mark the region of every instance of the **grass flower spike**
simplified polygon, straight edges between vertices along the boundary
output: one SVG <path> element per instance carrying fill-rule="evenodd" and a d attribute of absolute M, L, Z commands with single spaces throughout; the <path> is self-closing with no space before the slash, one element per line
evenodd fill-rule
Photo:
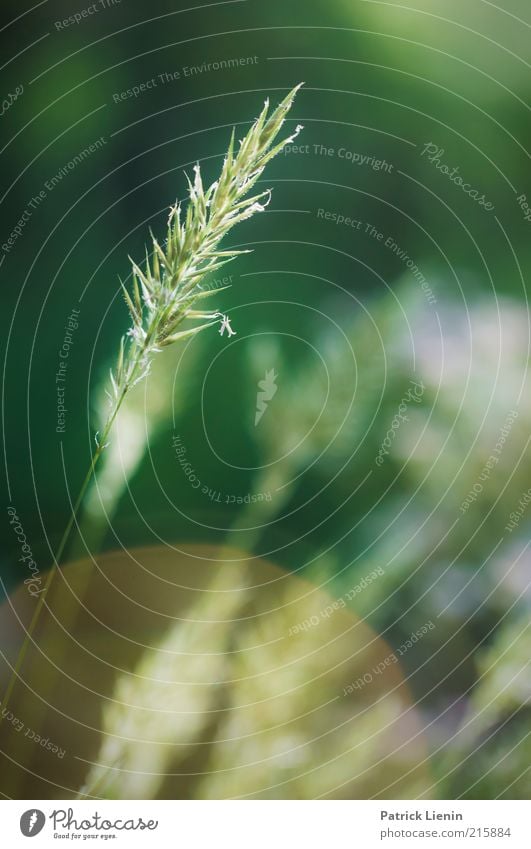
<path fill-rule="evenodd" d="M 103 433 L 105 442 L 122 401 L 129 390 L 149 373 L 153 356 L 165 347 L 221 322 L 220 335 L 227 329 L 229 338 L 236 333 L 231 327 L 229 317 L 217 311 L 206 311 L 198 307 L 198 303 L 216 293 L 202 288 L 201 284 L 206 275 L 216 271 L 245 251 L 219 249 L 220 242 L 237 224 L 264 210 L 271 198 L 271 189 L 250 196 L 251 191 L 261 176 L 267 163 L 298 135 L 302 127 L 298 125 L 293 134 L 280 142 L 276 141 L 300 84 L 269 114 L 269 100 L 236 151 L 234 129 L 219 178 L 205 191 L 199 165 L 194 166 L 194 182 L 188 180 L 188 198 L 186 210 L 178 203 L 171 209 L 164 246 L 152 235 L 153 250 L 150 258 L 147 252 L 143 268 L 132 260 L 132 292 L 122 284 L 123 293 L 133 324 L 120 344 L 117 366 L 111 373 L 111 386 L 109 393 L 111 408 Z"/>

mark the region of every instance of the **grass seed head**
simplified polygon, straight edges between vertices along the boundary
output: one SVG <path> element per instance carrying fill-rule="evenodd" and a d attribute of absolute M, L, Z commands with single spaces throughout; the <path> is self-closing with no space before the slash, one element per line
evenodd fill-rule
<path fill-rule="evenodd" d="M 195 302 L 218 293 L 202 289 L 201 284 L 205 277 L 247 251 L 218 250 L 221 240 L 239 223 L 264 210 L 271 198 L 271 190 L 267 189 L 250 196 L 250 192 L 261 177 L 267 163 L 298 135 L 303 126 L 298 125 L 293 133 L 278 142 L 278 137 L 301 83 L 292 90 L 272 112 L 266 99 L 262 111 L 237 147 L 233 130 L 219 178 L 205 190 L 199 164 L 195 165 L 193 181 L 187 175 L 188 195 L 185 211 L 178 201 L 170 209 L 164 246 L 151 234 L 152 250 L 151 258 L 147 251 L 143 267 L 132 260 L 132 292 L 121 283 L 122 290 L 132 323 L 125 337 L 121 340 L 117 366 L 111 373 L 110 397 L 112 405 L 105 431 L 109 431 L 117 411 L 127 392 L 148 374 L 153 356 L 167 346 L 196 334 L 221 321 L 223 326 L 231 326 L 228 317 L 216 310 L 211 312 L 194 309 Z M 188 328 L 185 322 L 205 321 Z"/>

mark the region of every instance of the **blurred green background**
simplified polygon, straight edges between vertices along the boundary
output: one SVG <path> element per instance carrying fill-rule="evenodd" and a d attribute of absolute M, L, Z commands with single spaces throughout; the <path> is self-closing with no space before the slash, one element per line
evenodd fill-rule
<path fill-rule="evenodd" d="M 192 8 L 167 0 L 98 3 L 78 23 L 65 20 L 90 6 L 50 0 L 33 8 L 4 1 L 2 96 L 24 89 L 1 118 L 3 424 L 5 503 L 15 507 L 42 573 L 50 566 L 93 451 L 107 377 L 128 318 L 118 285 L 129 273 L 128 256 L 142 259 L 150 228 L 163 235 L 169 205 L 185 196 L 185 172 L 200 160 L 205 181 L 215 180 L 234 124 L 242 135 L 268 95 L 276 103 L 295 83 L 304 80 L 286 128 L 305 125 L 296 145 L 273 161 L 261 182 L 274 190 L 270 207 L 232 233 L 230 245 L 253 248 L 209 284 L 231 275 L 231 288 L 219 294 L 219 308 L 229 313 L 238 335 L 229 343 L 208 332 L 165 354 L 125 408 L 69 549 L 70 559 L 145 546 L 232 546 L 252 558 L 264 558 L 338 599 L 378 567 L 384 574 L 347 604 L 393 651 L 429 620 L 436 624 L 399 663 L 424 743 L 429 777 L 402 784 L 401 794 L 451 798 L 528 798 L 530 790 L 529 539 L 531 512 L 520 502 L 530 485 L 529 319 L 527 296 L 531 225 L 522 196 L 531 197 L 528 142 L 530 134 L 529 5 L 522 0 L 494 3 L 433 0 L 408 4 L 361 0 L 294 3 L 223 2 Z M 71 309 L 81 310 L 67 365 L 65 433 L 57 433 L 56 371 Z M 26 576 L 7 513 L 3 523 L 2 581 L 5 594 L 14 593 Z M 274 369 L 277 390 L 260 422 L 255 426 L 258 385 Z M 378 454 L 405 397 L 415 383 L 423 388 L 390 438 L 387 455 Z M 189 780 L 165 792 L 194 797 L 224 793 Z M 314 797 L 316 788 L 302 779 L 295 789 L 278 789 L 277 796 Z M 487 210 L 450 178 L 453 169 L 491 205 Z M 235 797 L 248 791 L 244 768 L 226 792 Z M 23 774 L 3 792 L 34 793 Z M 39 786 L 41 796 L 76 791 L 74 774 L 61 791 Z M 209 728 L 190 731 L 199 753 Z M 67 164 L 100 139 L 101 143 L 74 168 Z M 141 783 L 128 792 L 149 795 L 164 792 Z M 326 793 L 345 780 L 331 768 Z M 174 438 L 184 446 L 189 468 L 179 463 Z M 11 245 L 7 241 L 25 212 L 27 219 Z M 361 783 L 346 794 L 376 793 Z M 109 721 L 102 705 L 99 720 L 109 734 Z M 44 778 L 50 766 L 45 758 L 36 770 Z M 137 97 L 126 92 L 149 82 Z M 207 68 L 222 59 L 232 67 Z M 251 792 L 267 795 L 258 781 Z"/>

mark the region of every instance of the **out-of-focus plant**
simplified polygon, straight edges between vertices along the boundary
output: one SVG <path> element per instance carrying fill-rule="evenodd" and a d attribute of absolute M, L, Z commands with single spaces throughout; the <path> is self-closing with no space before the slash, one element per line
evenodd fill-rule
<path fill-rule="evenodd" d="M 527 614 L 511 620 L 500 628 L 493 643 L 480 654 L 478 662 L 479 680 L 469 701 L 467 710 L 443 761 L 441 782 L 445 794 L 460 793 L 465 785 L 467 798 L 492 798 L 501 793 L 508 798 L 528 799 L 531 786 L 530 766 L 531 738 L 528 728 L 531 687 L 529 671 L 531 648 L 531 631 Z"/>
<path fill-rule="evenodd" d="M 384 665 L 390 649 L 362 620 L 345 610 L 323 615 L 331 598 L 310 583 L 259 560 L 248 561 L 234 549 L 234 561 L 217 570 L 197 600 L 171 624 L 162 640 L 145 651 L 136 667 L 119 675 L 112 695 L 103 708 L 101 746 L 86 775 L 80 797 L 127 798 L 317 798 L 415 797 L 423 792 L 429 795 L 431 779 L 420 722 L 398 668 Z M 371 686 L 353 688 L 350 683 L 375 667 L 386 672 L 375 675 Z"/>

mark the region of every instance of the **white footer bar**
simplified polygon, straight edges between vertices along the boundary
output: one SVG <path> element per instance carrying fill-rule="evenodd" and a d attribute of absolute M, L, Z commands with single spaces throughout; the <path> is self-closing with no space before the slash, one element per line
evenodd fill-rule
<path fill-rule="evenodd" d="M 531 845 L 531 829 L 528 822 L 531 803 L 519 801 L 446 801 L 424 802 L 393 801 L 192 801 L 8 801 L 0 803 L 2 847 L 43 847 L 75 844 L 124 847 L 180 847 L 206 849 L 283 849 L 297 846 L 302 849 L 396 847 L 486 847 L 506 849 L 529 849 Z"/>

